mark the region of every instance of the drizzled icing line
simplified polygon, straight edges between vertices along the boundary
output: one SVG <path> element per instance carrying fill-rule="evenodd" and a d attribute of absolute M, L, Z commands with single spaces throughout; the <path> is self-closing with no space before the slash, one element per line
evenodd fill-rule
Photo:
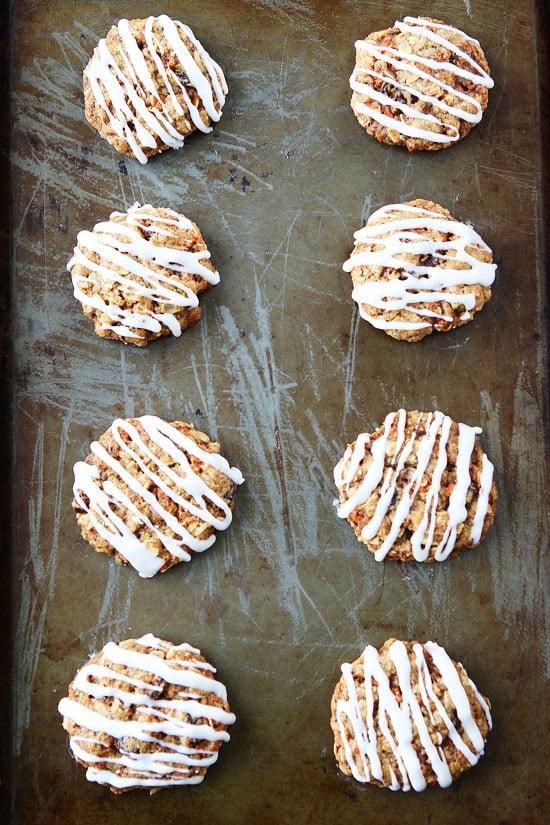
<path fill-rule="evenodd" d="M 360 680 L 361 696 L 353 674 L 353 666 L 345 662 L 341 667 L 348 699 L 339 698 L 336 703 L 335 716 L 343 746 L 346 761 L 355 779 L 361 782 L 377 781 L 385 784 L 380 754 L 381 749 L 391 751 L 397 766 L 397 774 L 392 769 L 389 787 L 393 790 L 424 790 L 427 785 L 422 770 L 418 744 L 427 759 L 439 785 L 444 788 L 451 784 L 452 776 L 443 749 L 432 740 L 426 718 L 437 728 L 436 713 L 447 729 L 447 736 L 472 767 L 484 752 L 484 741 L 473 715 L 469 700 L 454 663 L 443 648 L 433 642 L 413 644 L 415 675 L 414 679 L 406 645 L 395 639 L 386 650 L 395 667 L 401 702 L 395 696 L 388 676 L 381 664 L 379 653 L 373 646 L 367 645 L 360 660 L 364 670 L 364 681 Z M 469 685 L 484 714 L 489 729 L 493 726 L 489 705 L 470 679 Z M 440 680 L 448 693 L 453 707 L 443 703 L 434 684 Z M 426 655 L 430 657 L 439 674 L 432 676 Z M 419 696 L 414 692 L 413 683 L 417 678 Z M 377 703 L 374 696 L 373 682 L 377 685 Z M 349 736 L 348 725 L 354 734 Z"/>
<path fill-rule="evenodd" d="M 113 698 L 134 711 L 129 719 L 114 719 L 85 706 L 78 698 L 63 697 L 58 706 L 59 713 L 97 736 L 92 737 L 75 734 L 70 737 L 70 749 L 76 758 L 88 763 L 86 779 L 119 788 L 172 785 L 199 784 L 204 776 L 195 774 L 197 768 L 207 768 L 217 760 L 217 752 L 182 744 L 177 741 L 166 741 L 166 736 L 194 741 L 225 742 L 231 738 L 225 729 L 216 730 L 214 725 L 228 726 L 236 722 L 234 714 L 209 702 L 198 701 L 196 691 L 200 691 L 202 700 L 210 694 L 227 703 L 226 687 L 214 678 L 215 667 L 194 656 L 188 660 L 162 658 L 150 652 L 139 652 L 111 642 L 102 649 L 103 665 L 89 662 L 78 671 L 72 684 L 73 690 L 97 700 Z M 155 696 L 163 687 L 118 671 L 113 665 L 119 665 L 148 674 L 153 674 L 164 682 L 182 687 L 177 699 L 162 701 Z M 147 633 L 135 643 L 159 651 L 171 650 L 200 655 L 199 650 L 187 644 L 174 646 Z M 116 740 L 121 753 L 115 757 L 91 754 L 85 744 L 103 743 L 106 735 Z M 143 753 L 123 748 L 125 738 L 152 744 L 159 750 Z M 95 767 L 94 763 L 127 768 L 134 775 L 122 776 L 115 770 Z M 183 719 L 175 717 L 175 712 L 185 714 Z M 99 683 L 99 679 L 108 680 L 108 684 Z"/>
<path fill-rule="evenodd" d="M 227 528 L 232 520 L 232 512 L 227 502 L 206 484 L 202 477 L 192 469 L 192 458 L 211 466 L 228 477 L 237 486 L 245 481 L 239 469 L 230 466 L 223 456 L 203 450 L 190 438 L 170 424 L 154 416 L 144 416 L 137 419 L 152 442 L 152 447 L 147 445 L 137 429 L 129 420 L 117 419 L 112 423 L 110 432 L 125 457 L 137 465 L 144 482 L 130 472 L 97 441 L 91 444 L 91 453 L 107 466 L 130 491 L 138 496 L 138 503 L 133 502 L 122 488 L 111 481 L 101 483 L 99 467 L 81 460 L 74 465 L 73 499 L 79 510 L 86 512 L 92 526 L 142 577 L 149 578 L 159 572 L 166 560 L 154 554 L 138 537 L 134 531 L 144 526 L 161 543 L 163 548 L 180 561 L 189 561 L 192 553 L 203 552 L 215 542 L 215 534 L 203 540 L 192 535 L 161 502 L 162 497 L 219 531 Z M 163 463 L 154 447 L 166 454 L 181 468 L 179 472 Z M 128 526 L 116 512 L 121 508 L 130 512 L 134 527 Z M 221 516 L 214 516 L 208 509 L 209 502 L 223 512 Z M 143 501 L 153 514 L 151 518 L 141 511 L 139 501 Z M 147 487 L 148 482 L 159 489 L 162 495 L 157 498 Z M 168 485 L 167 478 L 175 487 Z"/>
<path fill-rule="evenodd" d="M 114 133 L 127 142 L 136 158 L 143 164 L 149 159 L 142 148 L 156 149 L 158 143 L 175 149 L 183 146 L 185 134 L 178 132 L 174 125 L 167 103 L 171 104 L 177 116 L 183 116 L 187 111 L 195 128 L 203 132 L 210 132 L 211 128 L 202 121 L 198 105 L 193 103 L 187 91 L 187 85 L 193 86 L 211 122 L 219 121 L 228 89 L 222 69 L 211 57 L 188 26 L 165 15 L 146 18 L 144 30 L 145 46 L 167 92 L 165 100 L 157 88 L 140 47 L 131 32 L 128 19 L 119 20 L 117 29 L 124 66 L 123 72 L 108 48 L 106 39 L 100 40 L 84 73 L 89 82 L 94 99 L 105 114 Z M 181 65 L 183 72 L 177 72 L 163 62 L 160 51 L 160 40 L 154 30 L 155 25 L 161 28 L 162 34 Z M 202 72 L 193 55 L 182 40 L 180 32 L 184 33 L 202 60 L 206 76 Z"/>
<path fill-rule="evenodd" d="M 170 277 L 169 272 L 201 276 L 210 286 L 220 282 L 219 273 L 204 266 L 202 261 L 210 259 L 210 252 L 206 250 L 195 251 L 152 243 L 142 232 L 176 238 L 178 232 L 195 229 L 193 223 L 184 216 L 164 207 L 163 214 L 156 213 L 152 206 L 135 203 L 126 214 L 113 211 L 109 221 L 97 223 L 92 231 L 83 230 L 78 233 L 76 246 L 67 267 L 71 274 L 75 298 L 84 306 L 92 308 L 108 317 L 111 323 L 102 323 L 102 329 L 110 329 L 122 337 L 135 337 L 134 329 L 143 329 L 157 334 L 166 326 L 175 337 L 181 336 L 181 325 L 171 312 L 164 313 L 150 309 L 144 314 L 106 302 L 101 296 L 87 291 L 84 286 L 91 284 L 104 290 L 118 290 L 128 297 L 140 297 L 148 299 L 156 305 L 195 308 L 199 302 L 196 293 L 176 277 Z M 72 270 L 78 265 L 85 269 L 86 275 L 81 275 Z M 123 217 L 124 224 L 114 220 Z"/>
<path fill-rule="evenodd" d="M 374 554 L 376 561 L 383 561 L 398 538 L 413 507 L 419 504 L 417 496 L 433 452 L 437 451 L 436 461 L 425 496 L 422 518 L 409 539 L 415 561 L 424 562 L 433 550 L 434 561 L 446 560 L 454 549 L 459 529 L 468 517 L 467 496 L 471 485 L 470 462 L 480 428 L 458 423 L 458 436 L 455 485 L 448 499 L 446 514 L 447 524 L 441 540 L 433 547 L 437 518 L 438 504 L 443 474 L 447 466 L 447 448 L 452 419 L 438 411 L 421 415 L 420 423 L 426 432 L 419 438 L 417 428 L 406 438 L 407 411 L 400 410 L 385 417 L 382 434 L 372 441 L 369 434 L 361 434 L 353 445 L 348 446 L 343 456 L 334 468 L 334 482 L 345 500 L 336 507 L 339 518 L 348 518 L 352 512 L 365 504 L 376 489 L 379 493 L 379 499 L 374 512 L 361 531 L 361 540 L 367 543 L 377 535 L 385 518 L 391 515 L 391 523 L 387 536 Z M 488 510 L 494 471 L 492 464 L 484 454 L 478 493 L 475 508 L 470 537 L 471 546 L 479 542 Z M 414 449 L 418 461 L 408 481 L 400 488 L 397 481 Z M 353 493 L 351 489 L 360 465 L 368 452 L 371 457 L 371 462 L 360 484 Z M 394 428 L 397 432 L 391 465 L 386 466 L 390 434 Z"/>
<path fill-rule="evenodd" d="M 476 285 L 489 288 L 495 280 L 496 264 L 478 260 L 469 250 L 474 246 L 490 254 L 490 248 L 470 225 L 445 217 L 439 211 L 409 204 L 388 204 L 375 211 L 364 226 L 354 233 L 355 249 L 343 265 L 344 271 L 349 272 L 358 267 L 365 267 L 397 270 L 400 276 L 391 279 L 368 280 L 353 287 L 352 298 L 358 303 L 361 316 L 375 327 L 385 329 L 423 329 L 431 326 L 430 321 L 411 321 L 389 320 L 369 313 L 365 304 L 388 312 L 396 310 L 413 312 L 423 317 L 441 319 L 450 322 L 454 319 L 434 309 L 434 302 L 459 303 L 465 307 L 464 321 L 476 306 L 476 294 L 466 291 L 453 295 L 452 288 Z M 405 256 L 429 256 L 436 261 L 436 265 L 428 266 L 407 260 Z M 426 236 L 426 230 L 452 236 L 449 240 L 435 240 Z M 467 265 L 464 269 L 456 268 L 457 263 Z M 364 244 L 366 249 L 357 249 Z"/>
<path fill-rule="evenodd" d="M 354 105 L 358 113 L 365 114 L 387 128 L 392 129 L 403 135 L 442 144 L 450 144 L 460 139 L 460 130 L 432 112 L 438 111 L 474 125 L 481 120 L 483 108 L 475 97 L 444 82 L 440 73 L 452 73 L 457 79 L 457 87 L 463 80 L 491 89 L 494 85 L 494 81 L 481 65 L 445 36 L 445 32 L 454 32 L 479 48 L 478 41 L 453 27 L 423 18 L 406 17 L 403 22 L 396 21 L 394 27 L 403 33 L 409 32 L 450 50 L 451 54 L 467 62 L 471 68 L 464 69 L 449 61 L 441 62 L 392 47 L 381 45 L 367 38 L 355 42 L 356 50 L 368 52 L 374 61 L 383 61 L 392 66 L 395 70 L 405 72 L 419 80 L 426 80 L 437 87 L 437 94 L 423 93 L 418 89 L 399 82 L 396 78 L 361 66 L 356 66 L 350 78 L 350 86 L 353 91 L 379 104 L 380 109 L 361 101 L 356 101 Z M 399 91 L 413 94 L 416 98 L 429 104 L 432 113 L 424 113 L 418 109 L 383 92 L 373 89 L 371 85 L 360 80 L 359 76 L 367 74 L 372 79 L 383 81 Z M 446 130 L 449 134 L 423 128 L 401 120 L 400 115 Z M 452 94 L 468 106 L 464 109 L 445 103 L 440 97 L 445 93 Z M 386 106 L 399 112 L 396 116 L 386 115 L 383 110 Z"/>

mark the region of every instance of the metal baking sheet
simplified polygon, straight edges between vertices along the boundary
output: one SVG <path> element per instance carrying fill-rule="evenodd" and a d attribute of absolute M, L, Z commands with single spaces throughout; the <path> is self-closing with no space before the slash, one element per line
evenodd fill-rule
<path fill-rule="evenodd" d="M 8 382 L 13 460 L 9 486 L 13 528 L 5 582 L 12 696 L 10 737 L 4 737 L 11 821 L 20 825 L 80 823 L 315 823 L 543 823 L 548 789 L 548 507 L 547 332 L 545 306 L 544 154 L 548 147 L 543 3 L 346 1 L 150 3 L 15 0 L 10 5 L 12 123 L 10 148 L 12 267 Z M 104 643 L 148 633 L 198 646 L 216 665 L 238 719 L 230 741 L 200 787 L 116 796 L 87 780 L 69 755 L 56 707 L 76 669 Z M 71 507 L 72 465 L 115 417 L 150 413 L 191 421 L 214 437 L 247 479 L 237 498 L 233 525 L 206 554 L 149 581 L 95 553 L 81 540 Z M 457 419 L 483 428 L 482 443 L 495 464 L 500 494 L 496 523 L 481 548 L 437 567 L 375 562 L 335 514 L 332 469 L 346 443 L 400 407 L 443 410 Z M 338 774 L 332 754 L 328 703 L 342 663 L 391 636 L 435 640 L 461 661 L 494 705 L 494 727 L 481 763 L 450 790 L 403 794 L 360 786 Z M 359 320 L 343 265 L 354 233 L 374 207 L 414 197 L 433 199 L 474 225 L 494 251 L 499 265 L 492 300 L 472 324 L 414 345 L 396 342 Z M 199 222 L 222 279 L 203 299 L 204 319 L 179 339 L 164 339 L 141 351 L 97 338 L 74 300 L 66 267 L 78 231 L 136 202 L 171 206 Z M 226 71 L 230 92 L 221 122 L 211 134 L 190 137 L 181 151 L 167 152 L 144 165 L 118 155 L 88 127 L 83 116 L 81 74 L 94 45 L 117 19 L 163 12 L 187 22 Z M 375 143 L 358 127 L 348 103 L 355 39 L 417 12 L 444 19 L 480 39 L 496 81 L 484 119 L 462 143 L 446 151 L 414 155 Z"/>

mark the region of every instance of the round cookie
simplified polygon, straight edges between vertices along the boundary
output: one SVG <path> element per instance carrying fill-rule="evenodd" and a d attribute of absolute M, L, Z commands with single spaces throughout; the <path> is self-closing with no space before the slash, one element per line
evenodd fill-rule
<path fill-rule="evenodd" d="M 365 544 L 378 562 L 385 559 L 424 562 L 443 561 L 478 545 L 484 538 L 494 519 L 497 497 L 493 466 L 477 441 L 480 428 L 456 422 L 440 412 L 406 411 L 402 409 L 386 416 L 384 424 L 371 434 L 362 433 L 349 445 L 334 469 L 334 480 L 339 492 L 338 516 L 349 521 L 359 541 Z"/>
<path fill-rule="evenodd" d="M 181 148 L 186 136 L 194 131 L 211 132 L 211 124 L 220 120 L 228 88 L 222 69 L 210 56 L 188 26 L 165 15 L 143 19 L 120 20 L 97 45 L 83 75 L 85 115 L 90 125 L 118 151 L 145 164 L 149 157 L 169 148 Z"/>
<path fill-rule="evenodd" d="M 158 208 L 136 203 L 125 213 L 113 212 L 108 221 L 97 223 L 92 231 L 84 230 L 78 233 L 76 246 L 67 267 L 71 274 L 75 298 L 81 303 L 84 314 L 94 322 L 95 332 L 101 337 L 118 340 L 143 348 L 151 341 L 170 334 L 177 336 L 200 320 L 201 312 L 198 296 L 220 280 L 198 226 L 184 216 L 168 208 Z"/>
<path fill-rule="evenodd" d="M 193 554 L 205 551 L 214 543 L 217 531 L 225 530 L 231 523 L 235 491 L 244 480 L 240 471 L 230 465 L 220 453 L 220 445 L 189 424 L 177 421 L 170 423 L 148 414 L 139 418 L 117 419 L 100 438 L 92 443 L 87 458 L 74 464 L 73 505 L 83 538 L 97 551 L 114 557 L 117 562 L 133 566 L 143 578 L 149 578 L 182 561 L 189 561 Z"/>
<path fill-rule="evenodd" d="M 216 762 L 220 745 L 230 739 L 227 728 L 236 721 L 229 708 L 225 686 L 214 678 L 215 670 L 197 649 L 187 644 L 175 645 L 148 634 L 140 638 L 108 643 L 77 672 L 68 689 L 68 695 L 59 702 L 58 709 L 63 718 L 63 726 L 69 735 L 69 749 L 75 760 L 86 768 L 86 779 L 108 786 L 114 794 L 137 788 L 148 789 L 151 794 L 165 787 L 200 784 L 209 766 Z"/>
<path fill-rule="evenodd" d="M 392 28 L 372 33 L 362 40 L 356 41 L 356 64 L 349 81 L 352 91 L 351 106 L 358 121 L 368 133 L 382 143 L 405 146 L 408 150 L 436 150 L 450 147 L 466 136 L 474 125 L 480 121 L 488 101 L 488 91 L 494 85 L 485 56 L 478 41 L 452 26 L 427 17 L 405 17 L 402 22 L 396 21 Z"/>
<path fill-rule="evenodd" d="M 389 204 L 375 211 L 364 226 L 354 234 L 355 241 L 354 250 L 343 266 L 344 271 L 351 273 L 353 287 L 352 297 L 358 304 L 361 317 L 394 338 L 415 343 L 435 331 L 445 332 L 469 322 L 490 298 L 496 270 L 491 250 L 470 225 L 456 221 L 447 210 L 432 201 L 416 199 L 402 204 Z"/>
<path fill-rule="evenodd" d="M 379 650 L 369 644 L 357 660 L 341 665 L 342 675 L 334 690 L 331 702 L 331 725 L 334 735 L 334 753 L 340 770 L 360 782 L 405 791 L 421 791 L 430 786 L 447 787 L 477 762 L 483 754 L 486 738 L 492 726 L 490 703 L 478 690 L 461 664 L 453 661 L 442 647 L 433 642 L 404 642 L 389 638 Z"/>

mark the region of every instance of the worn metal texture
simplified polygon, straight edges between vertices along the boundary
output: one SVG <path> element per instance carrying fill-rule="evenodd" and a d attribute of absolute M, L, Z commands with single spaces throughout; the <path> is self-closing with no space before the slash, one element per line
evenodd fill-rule
<path fill-rule="evenodd" d="M 9 394 L 12 405 L 11 543 L 9 588 L 11 628 L 11 821 L 17 825 L 163 823 L 378 825 L 543 823 L 548 789 L 548 532 L 547 334 L 545 308 L 541 85 L 543 33 L 532 1 L 503 4 L 481 0 L 296 2 L 126 2 L 14 0 L 11 24 L 12 313 Z M 115 795 L 86 779 L 69 755 L 56 706 L 77 668 L 104 643 L 148 633 L 199 647 L 216 665 L 238 719 L 217 763 L 197 788 Z M 232 526 L 206 554 L 149 581 L 97 554 L 82 541 L 71 507 L 72 466 L 115 417 L 147 414 L 190 421 L 221 442 L 223 452 L 245 475 Z M 335 514 L 332 469 L 346 444 L 399 407 L 440 410 L 482 429 L 481 442 L 495 465 L 500 494 L 495 524 L 481 547 L 450 562 L 429 566 L 377 563 Z M 360 786 L 336 772 L 328 707 L 341 664 L 389 637 L 437 641 L 462 663 L 493 704 L 495 726 L 480 764 L 451 789 L 404 794 Z M 474 226 L 495 252 L 498 268 L 492 299 L 470 325 L 411 345 L 393 340 L 360 321 L 342 265 L 351 250 L 354 232 L 376 206 L 414 197 L 431 198 Z M 137 201 L 177 208 L 200 225 L 222 279 L 202 300 L 203 318 L 197 327 L 139 350 L 97 338 L 74 299 L 66 266 L 78 232 Z M 211 134 L 191 136 L 183 149 L 164 153 L 143 166 L 118 154 L 84 122 L 81 72 L 95 44 L 117 19 L 163 12 L 186 22 L 225 69 L 230 91 L 221 121 Z M 428 14 L 452 23 L 481 40 L 496 82 L 483 120 L 463 142 L 449 150 L 414 155 L 376 143 L 358 126 L 349 105 L 355 39 L 412 13 Z"/>

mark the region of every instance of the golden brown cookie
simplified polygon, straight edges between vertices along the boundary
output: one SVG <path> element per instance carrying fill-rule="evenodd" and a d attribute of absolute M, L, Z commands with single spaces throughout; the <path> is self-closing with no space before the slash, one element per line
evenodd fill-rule
<path fill-rule="evenodd" d="M 94 322 L 95 332 L 101 337 L 118 340 L 144 348 L 149 342 L 170 334 L 177 336 L 200 320 L 201 312 L 198 296 L 220 280 L 198 226 L 184 216 L 168 208 L 159 208 L 135 203 L 126 213 L 113 212 L 108 221 L 96 224 L 92 231 L 84 230 L 78 233 L 76 246 L 67 267 L 70 272 L 75 296 L 82 306 L 84 314 Z"/>
<path fill-rule="evenodd" d="M 83 75 L 85 114 L 89 124 L 118 151 L 146 163 L 149 157 L 169 148 L 181 148 L 186 136 L 195 131 L 210 132 L 213 122 L 219 121 L 228 89 L 222 69 L 210 56 L 188 26 L 165 15 L 143 19 L 120 20 L 97 45 Z"/>
<path fill-rule="evenodd" d="M 334 735 L 334 752 L 340 770 L 358 781 L 403 791 L 421 791 L 430 786 L 447 787 L 477 762 L 484 752 L 485 741 L 492 726 L 489 700 L 480 693 L 461 664 L 453 661 L 442 647 L 433 642 L 404 642 L 389 638 L 378 651 L 369 644 L 357 660 L 341 665 L 342 675 L 335 688 L 331 703 L 331 725 Z"/>
<path fill-rule="evenodd" d="M 342 268 L 350 273 L 354 287 L 352 297 L 358 304 L 361 317 L 394 338 L 415 343 L 435 331 L 445 332 L 468 323 L 490 298 L 496 269 L 491 250 L 470 225 L 458 221 L 442 206 L 427 200 L 416 199 L 410 202 L 383 206 L 371 215 L 364 227 L 356 232 L 354 250 Z"/>
<path fill-rule="evenodd" d="M 245 481 L 240 471 L 230 465 L 220 453 L 220 445 L 189 424 L 177 421 L 170 424 L 155 416 L 146 415 L 139 418 L 117 419 L 101 437 L 91 445 L 91 451 L 85 460 L 74 465 L 73 505 L 83 538 L 97 551 L 115 557 L 116 562 L 132 565 L 143 578 L 151 577 L 207 549 L 214 543 L 216 531 L 225 530 L 231 524 L 234 498 L 237 487 Z"/>
<path fill-rule="evenodd" d="M 229 708 L 225 686 L 214 678 L 215 668 L 194 648 L 187 644 L 175 645 L 149 634 L 140 638 L 108 643 L 80 669 L 69 686 L 68 695 L 60 701 L 58 709 L 63 718 L 63 726 L 69 735 L 70 751 L 77 762 L 87 768 L 86 779 L 108 786 L 114 794 L 137 788 L 147 789 L 152 793 L 167 787 L 201 783 L 209 766 L 216 761 L 221 744 L 229 740 L 227 728 L 236 721 Z"/>
<path fill-rule="evenodd" d="M 377 561 L 389 560 L 428 562 L 443 561 L 479 544 L 484 538 L 494 519 L 497 497 L 493 466 L 478 443 L 479 428 L 456 422 L 440 412 L 406 411 L 402 409 L 386 416 L 384 424 L 371 434 L 362 433 L 346 450 L 334 469 L 334 480 L 339 492 L 338 516 L 349 521 L 359 541 L 365 544 Z"/>
<path fill-rule="evenodd" d="M 382 143 L 405 146 L 409 150 L 436 150 L 449 147 L 466 136 L 474 125 L 480 121 L 488 101 L 488 91 L 494 85 L 485 56 L 478 41 L 452 26 L 427 17 L 405 17 L 402 22 L 398 21 L 391 28 L 369 34 L 365 39 L 356 41 L 356 64 L 350 80 L 352 92 L 351 105 L 357 119 L 367 132 Z"/>

